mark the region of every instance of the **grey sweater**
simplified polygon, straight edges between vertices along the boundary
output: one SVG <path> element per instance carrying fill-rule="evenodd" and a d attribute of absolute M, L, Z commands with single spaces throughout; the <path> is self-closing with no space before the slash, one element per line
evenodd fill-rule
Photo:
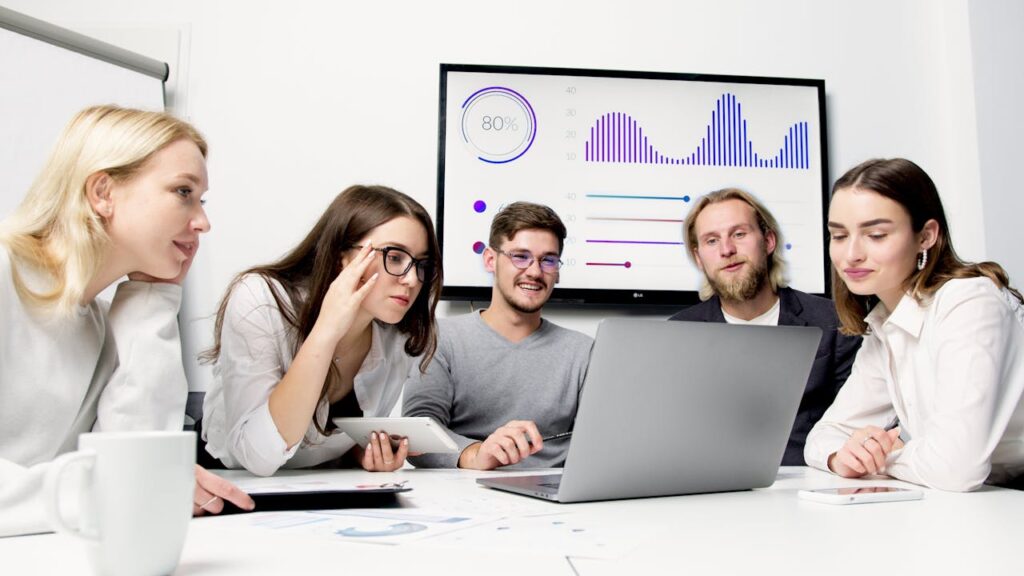
<path fill-rule="evenodd" d="M 510 420 L 533 420 L 544 436 L 572 430 L 593 341 L 590 337 L 543 320 L 538 330 L 518 343 L 510 342 L 492 330 L 482 319 L 479 312 L 439 320 L 439 341 L 437 350 L 425 374 L 415 371 L 405 385 L 403 416 L 430 416 L 447 428 L 461 451 L 473 443 L 481 441 Z M 514 466 L 531 468 L 560 466 L 564 463 L 570 438 L 544 442 L 543 449 Z M 424 468 L 457 467 L 459 454 L 426 454 L 408 459 L 416 466 Z"/>

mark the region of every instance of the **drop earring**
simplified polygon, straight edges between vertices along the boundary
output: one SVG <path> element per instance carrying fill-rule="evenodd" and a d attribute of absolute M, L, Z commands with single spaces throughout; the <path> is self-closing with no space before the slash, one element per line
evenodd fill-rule
<path fill-rule="evenodd" d="M 917 268 L 919 271 L 924 269 L 924 268 L 927 263 L 928 259 L 928 255 L 927 250 L 922 250 L 917 261 Z"/>

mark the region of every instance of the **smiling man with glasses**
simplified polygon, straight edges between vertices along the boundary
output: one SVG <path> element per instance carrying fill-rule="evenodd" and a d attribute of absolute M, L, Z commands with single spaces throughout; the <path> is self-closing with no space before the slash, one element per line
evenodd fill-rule
<path fill-rule="evenodd" d="M 483 251 L 483 265 L 493 276 L 492 298 L 488 309 L 439 321 L 439 346 L 425 374 L 415 373 L 405 385 L 404 416 L 431 416 L 447 428 L 461 450 L 460 454 L 428 454 L 408 459 L 418 467 L 457 467 L 487 470 L 517 464 L 527 467 L 550 467 L 563 465 L 570 440 L 565 436 L 545 442 L 542 438 L 571 430 L 593 340 L 587 336 L 544 320 L 540 314 L 559 278 L 566 228 L 555 212 L 546 206 L 516 201 L 499 212 L 492 223 L 488 247 Z"/>

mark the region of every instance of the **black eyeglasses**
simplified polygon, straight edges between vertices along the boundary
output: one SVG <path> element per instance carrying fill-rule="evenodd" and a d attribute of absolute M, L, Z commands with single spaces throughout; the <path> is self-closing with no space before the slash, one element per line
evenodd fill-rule
<path fill-rule="evenodd" d="M 371 248 L 381 253 L 383 258 L 384 269 L 388 274 L 399 277 L 405 276 L 413 266 L 415 266 L 417 277 L 421 283 L 433 282 L 436 274 L 436 267 L 433 259 L 427 258 L 417 259 L 404 249 L 396 247 Z M 352 247 L 357 249 L 364 248 L 360 244 Z"/>
<path fill-rule="evenodd" d="M 562 265 L 562 262 L 557 256 L 549 254 L 536 258 L 530 252 L 524 251 L 515 251 L 507 252 L 496 248 L 495 251 L 509 258 L 512 263 L 516 268 L 524 270 L 529 268 L 533 264 L 535 260 L 539 262 L 539 266 L 543 272 L 552 273 L 557 272 Z"/>

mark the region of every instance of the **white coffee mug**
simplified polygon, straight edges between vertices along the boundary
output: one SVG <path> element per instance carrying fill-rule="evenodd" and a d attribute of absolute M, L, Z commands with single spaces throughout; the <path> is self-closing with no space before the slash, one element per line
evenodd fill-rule
<path fill-rule="evenodd" d="M 80 434 L 79 450 L 58 457 L 47 472 L 44 483 L 45 501 L 51 527 L 58 532 L 71 534 L 86 539 L 90 561 L 96 574 L 106 576 L 129 575 L 170 575 L 178 563 L 191 516 L 195 477 L 194 469 L 196 444 L 194 432 L 102 432 Z M 68 491 L 61 495 L 61 483 L 66 471 L 80 466 L 85 468 L 77 500 L 79 518 L 75 527 L 62 515 L 61 498 L 69 496 Z"/>

